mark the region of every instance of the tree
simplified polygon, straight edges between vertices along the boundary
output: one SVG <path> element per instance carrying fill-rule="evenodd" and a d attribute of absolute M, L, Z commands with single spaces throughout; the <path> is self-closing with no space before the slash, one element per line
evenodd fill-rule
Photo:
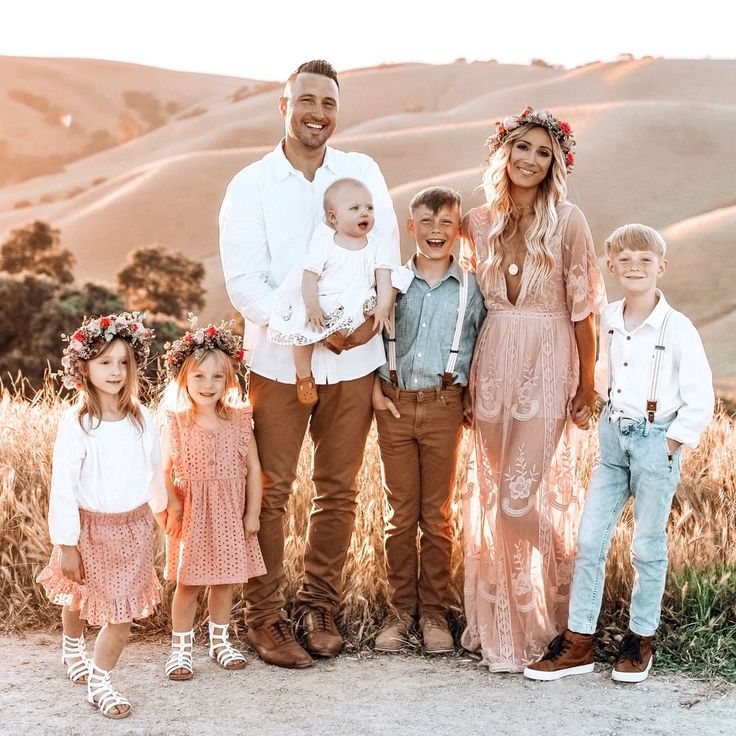
<path fill-rule="evenodd" d="M 204 268 L 201 263 L 190 259 L 180 252 L 158 245 L 140 247 L 131 252 L 125 266 L 117 275 L 117 282 L 119 291 L 126 301 L 130 309 L 144 311 L 150 314 L 166 315 L 178 319 L 184 319 L 188 311 L 197 311 L 204 306 L 203 290 Z"/>
<path fill-rule="evenodd" d="M 59 230 L 40 220 L 36 220 L 10 232 L 0 248 L 0 270 L 12 274 L 18 274 L 25 271 L 33 274 L 47 276 L 59 285 L 69 284 L 73 282 L 73 267 L 76 260 L 70 251 L 61 247 Z"/>

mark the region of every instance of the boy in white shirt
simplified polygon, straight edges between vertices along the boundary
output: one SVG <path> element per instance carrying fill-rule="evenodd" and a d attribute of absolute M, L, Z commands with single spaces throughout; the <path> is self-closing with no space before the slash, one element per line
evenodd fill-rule
<path fill-rule="evenodd" d="M 616 523 L 629 496 L 633 497 L 634 528 L 631 549 L 635 577 L 630 608 L 630 623 L 612 673 L 613 680 L 636 683 L 646 679 L 652 664 L 652 641 L 659 621 L 668 561 L 666 527 L 672 501 L 679 480 L 682 444 L 694 448 L 712 418 L 714 403 L 711 372 L 698 332 L 689 319 L 669 306 L 656 283 L 667 271 L 666 243 L 654 229 L 633 223 L 616 229 L 605 243 L 609 270 L 623 290 L 624 299 L 608 305 L 601 317 L 600 355 L 596 369 L 596 392 L 609 399 L 599 423 L 600 455 L 591 483 L 579 531 L 567 629 L 551 642 L 543 659 L 525 668 L 525 677 L 538 680 L 555 680 L 565 676 L 593 672 L 593 638 L 601 606 L 606 560 Z"/>

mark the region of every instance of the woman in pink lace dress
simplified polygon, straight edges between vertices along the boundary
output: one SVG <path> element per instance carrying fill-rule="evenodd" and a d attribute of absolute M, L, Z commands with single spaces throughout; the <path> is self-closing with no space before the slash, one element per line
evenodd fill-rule
<path fill-rule="evenodd" d="M 576 481 L 569 419 L 585 429 L 592 414 L 595 349 L 594 315 L 605 305 L 605 292 L 588 225 L 580 209 L 566 201 L 566 178 L 574 162 L 571 126 L 546 112 L 526 109 L 519 116 L 506 117 L 489 139 L 489 159 L 482 178 L 487 203 L 465 215 L 464 261 L 474 270 L 489 312 L 476 344 L 470 384 L 474 411 L 475 460 L 464 501 L 465 557 L 465 602 L 468 625 L 462 639 L 465 648 L 482 651 L 483 662 L 492 671 L 517 672 L 540 657 L 547 642 L 565 625 L 574 553 L 574 539 L 581 509 L 580 486 Z"/>

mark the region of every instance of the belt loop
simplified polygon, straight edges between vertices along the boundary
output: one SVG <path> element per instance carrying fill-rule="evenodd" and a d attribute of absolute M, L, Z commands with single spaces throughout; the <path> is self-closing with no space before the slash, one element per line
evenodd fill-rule
<path fill-rule="evenodd" d="M 435 401 L 439 402 L 441 400 L 442 396 L 442 386 L 436 386 L 435 389 Z"/>
<path fill-rule="evenodd" d="M 650 426 L 650 422 L 645 420 L 644 420 L 642 424 L 643 424 L 643 436 L 646 437 L 649 435 Z"/>

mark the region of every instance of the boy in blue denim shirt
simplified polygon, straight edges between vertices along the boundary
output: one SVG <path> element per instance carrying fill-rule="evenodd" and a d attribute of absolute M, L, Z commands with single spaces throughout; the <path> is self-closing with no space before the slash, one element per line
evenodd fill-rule
<path fill-rule="evenodd" d="M 600 354 L 596 370 L 596 392 L 609 398 L 599 424 L 600 458 L 592 479 L 579 530 L 567 629 L 551 642 L 543 659 L 527 667 L 524 673 L 529 679 L 548 680 L 593 671 L 593 638 L 601 606 L 606 558 L 617 521 L 629 496 L 633 497 L 634 528 L 631 549 L 635 576 L 630 609 L 629 633 L 623 639 L 611 678 L 623 682 L 645 681 L 652 666 L 652 641 L 659 621 L 668 561 L 666 527 L 674 493 L 679 482 L 682 444 L 694 448 L 712 418 L 714 399 L 711 372 L 698 332 L 686 316 L 670 307 L 656 285 L 667 269 L 665 242 L 655 230 L 642 225 L 627 225 L 617 229 L 605 243 L 609 270 L 623 290 L 624 299 L 607 306 L 602 315 Z"/>
<path fill-rule="evenodd" d="M 394 652 L 401 649 L 417 612 L 426 653 L 435 654 L 454 651 L 454 643 L 447 624 L 447 590 L 450 578 L 452 543 L 451 509 L 457 459 L 464 421 L 471 419 L 465 393 L 475 341 L 486 312 L 483 299 L 473 276 L 462 269 L 450 253 L 460 234 L 462 214 L 459 194 L 450 188 L 430 187 L 416 194 L 411 201 L 407 229 L 416 239 L 416 252 L 406 265 L 416 274 L 406 293 L 397 297 L 393 327 L 384 338 L 389 359 L 377 373 L 373 398 L 388 501 L 391 511 L 386 530 L 385 546 L 390 587 L 390 612 L 374 644 L 377 651 Z M 417 530 L 421 531 L 419 555 L 417 549 Z"/>

